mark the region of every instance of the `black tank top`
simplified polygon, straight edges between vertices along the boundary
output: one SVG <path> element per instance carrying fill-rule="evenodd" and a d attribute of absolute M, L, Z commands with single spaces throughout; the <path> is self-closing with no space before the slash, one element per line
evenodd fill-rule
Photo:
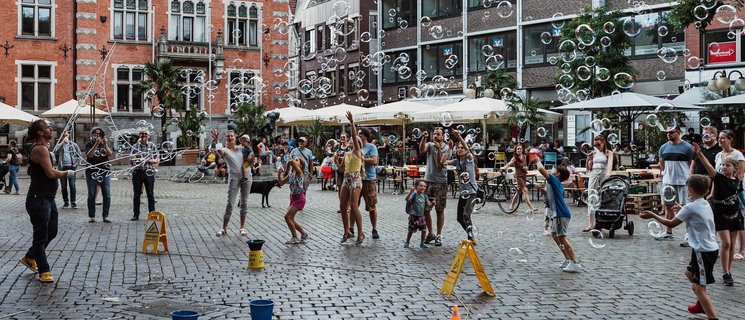
<path fill-rule="evenodd" d="M 28 173 L 31 179 L 28 194 L 31 195 L 35 195 L 43 197 L 50 197 L 54 198 L 56 194 L 58 186 L 58 182 L 57 179 L 52 179 L 48 178 L 40 164 L 29 159 Z M 34 149 L 38 146 L 34 145 Z"/>

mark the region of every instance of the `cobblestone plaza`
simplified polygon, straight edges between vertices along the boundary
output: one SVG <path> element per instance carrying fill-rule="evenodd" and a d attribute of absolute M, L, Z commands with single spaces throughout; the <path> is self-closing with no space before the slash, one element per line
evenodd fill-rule
<path fill-rule="evenodd" d="M 275 319 L 449 319 L 451 306 L 458 304 L 464 318 L 483 319 L 670 319 L 691 318 L 685 308 L 696 300 L 683 274 L 691 249 L 679 247 L 679 241 L 656 242 L 648 233 L 646 222 L 631 215 L 637 230 L 633 238 L 621 232 L 598 249 L 590 245 L 588 235 L 581 233 L 585 209 L 570 205 L 575 215 L 569 234 L 585 270 L 576 274 L 562 273 L 559 267 L 562 258 L 552 241 L 542 234 L 542 217 L 529 219 L 523 214 L 503 215 L 494 203 L 472 216 L 480 232 L 476 249 L 497 296 L 483 296 L 472 266 L 467 262 L 450 300 L 438 293 L 461 240 L 465 235 L 455 221 L 455 199 L 449 199 L 442 247 L 403 249 L 406 226 L 403 195 L 392 195 L 389 188 L 379 196 L 379 240 L 372 240 L 368 218 L 364 218 L 367 238 L 362 246 L 340 245 L 341 229 L 336 192 L 322 191 L 317 183 L 310 187 L 306 209 L 297 218 L 311 234 L 306 244 L 284 245 L 289 236 L 282 217 L 288 202 L 288 188 L 274 189 L 270 196 L 271 208 L 261 209 L 259 194 L 249 196 L 248 238 L 266 240 L 263 250 L 266 267 L 262 270 L 248 270 L 246 237 L 238 235 L 237 221 L 232 221 L 226 237 L 215 237 L 221 221 L 227 187 L 222 184 L 177 184 L 160 180 L 156 182 L 157 208 L 167 215 L 170 252 L 157 255 L 140 253 L 145 227 L 144 222 L 131 222 L 131 182 L 112 181 L 112 224 L 88 222 L 84 200 L 78 210 L 60 209 L 60 232 L 47 251 L 56 283 L 42 286 L 18 260 L 31 244 L 31 226 L 24 208 L 25 196 L 0 195 L 0 253 L 0 319 L 156 319 L 166 317 L 174 309 L 198 310 L 205 319 L 248 319 L 250 299 L 273 299 Z M 725 287 L 721 282 L 721 265 L 715 265 L 716 283 L 708 287 L 721 319 L 743 318 L 745 290 L 742 284 L 745 262 L 734 262 L 735 287 Z M 78 198 L 84 197 L 85 186 L 78 179 Z M 685 230 L 682 226 L 673 231 L 681 241 Z M 518 248 L 522 254 L 509 253 L 511 248 Z"/>

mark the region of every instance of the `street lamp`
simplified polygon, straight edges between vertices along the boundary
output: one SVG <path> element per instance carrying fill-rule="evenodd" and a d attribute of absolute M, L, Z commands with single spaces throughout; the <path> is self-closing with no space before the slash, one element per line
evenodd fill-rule
<path fill-rule="evenodd" d="M 707 88 L 711 91 L 721 91 L 725 97 L 730 95 L 730 91 L 731 83 L 730 76 L 734 73 L 739 74 L 739 78 L 735 81 L 735 92 L 740 91 L 745 91 L 745 78 L 741 72 L 737 70 L 732 70 L 729 74 L 724 70 L 720 71 L 716 71 L 707 85 Z"/>

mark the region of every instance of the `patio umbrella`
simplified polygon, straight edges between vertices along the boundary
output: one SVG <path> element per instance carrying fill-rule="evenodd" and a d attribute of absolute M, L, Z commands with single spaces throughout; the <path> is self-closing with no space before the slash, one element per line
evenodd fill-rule
<path fill-rule="evenodd" d="M 7 124 L 16 125 L 26 125 L 40 118 L 23 111 L 22 110 L 0 102 L 0 124 L 3 125 Z"/>
<path fill-rule="evenodd" d="M 104 117 L 109 115 L 108 112 L 98 109 L 94 110 L 91 106 L 86 103 L 81 104 L 80 102 L 74 99 L 71 99 L 41 114 L 41 116 L 47 118 L 62 117 L 67 118 L 72 117 L 81 118 Z"/>
<path fill-rule="evenodd" d="M 629 137 L 633 137 L 632 123 L 638 116 L 663 104 L 672 104 L 670 100 L 642 94 L 630 92 L 627 92 L 618 94 L 596 98 L 553 108 L 553 110 L 569 110 L 592 111 L 606 110 L 616 114 L 624 121 L 629 123 L 628 130 Z M 701 109 L 700 107 L 683 105 L 675 108 L 678 110 L 697 110 Z"/>
<path fill-rule="evenodd" d="M 264 113 L 265 115 L 270 112 L 278 112 L 280 116 L 276 123 L 280 124 L 284 124 L 288 118 L 292 119 L 292 118 L 301 116 L 306 115 L 313 110 L 295 107 L 286 107 L 284 108 L 280 108 L 267 111 Z"/>
<path fill-rule="evenodd" d="M 675 106 L 679 108 L 681 107 L 688 108 L 696 108 L 700 104 L 705 101 L 704 90 L 708 90 L 703 87 L 695 87 L 686 91 L 679 95 L 670 102 Z"/>
<path fill-rule="evenodd" d="M 347 111 L 351 111 L 354 115 L 359 114 L 369 109 L 361 107 L 342 103 L 342 104 L 331 106 L 313 110 L 308 110 L 308 112 L 304 114 L 286 118 L 284 120 L 284 125 L 306 125 L 311 123 L 315 120 L 320 120 L 329 125 L 338 125 L 342 119 L 345 119 Z"/>
<path fill-rule="evenodd" d="M 741 105 L 745 105 L 745 94 L 739 94 L 741 95 L 736 95 L 724 98 L 698 103 L 695 105 L 704 106 L 724 106 Z"/>

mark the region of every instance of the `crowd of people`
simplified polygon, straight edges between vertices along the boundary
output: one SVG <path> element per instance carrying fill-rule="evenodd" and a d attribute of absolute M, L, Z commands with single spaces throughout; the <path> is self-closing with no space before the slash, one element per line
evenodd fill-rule
<path fill-rule="evenodd" d="M 717 260 L 721 260 L 722 281 L 727 287 L 735 284 L 731 269 L 733 261 L 743 259 L 745 234 L 743 222 L 745 156 L 733 147 L 735 136 L 731 130 L 717 131 L 716 127 L 705 127 L 699 143 L 694 133 L 689 133 L 690 142 L 683 140 L 681 129 L 675 126 L 665 131 L 669 141 L 660 146 L 658 155 L 662 181 L 663 216 L 644 211 L 639 217 L 656 219 L 667 227 L 655 240 L 674 240 L 672 228 L 687 221 L 687 237 L 680 245 L 692 248 L 691 262 L 686 273 L 699 300 L 688 310 L 715 318 L 714 306 L 706 292 L 706 285 L 715 282 L 712 271 Z M 34 229 L 33 244 L 20 261 L 38 274 L 42 282 L 53 282 L 44 249 L 57 233 L 57 211 L 54 199 L 57 192 L 57 179 L 62 179 L 63 208 L 76 208 L 75 171 L 81 164 L 85 164 L 89 221 L 95 223 L 96 195 L 100 192 L 103 198 L 102 217 L 108 224 L 111 199 L 109 171 L 113 153 L 102 128 L 93 128 L 82 152 L 65 132 L 53 150 L 49 150 L 51 129 L 46 121 L 40 120 L 30 124 L 28 138 L 34 143 L 28 154 L 30 182 L 26 205 Z M 408 216 L 407 236 L 403 246 L 408 248 L 414 233 L 421 232 L 420 249 L 429 245 L 442 246 L 448 193 L 447 166 L 454 166 L 459 179 L 459 195 L 455 220 L 461 225 L 467 238 L 474 244 L 478 242 L 471 217 L 478 192 L 478 158 L 458 131 L 451 128 L 436 127 L 430 132 L 422 132 L 418 151 L 426 157 L 426 172 L 424 178 L 414 183 L 406 197 L 405 209 Z M 257 162 L 276 163 L 278 184 L 289 184 L 290 194 L 289 205 L 284 218 L 290 233 L 289 246 L 309 240 L 309 232 L 294 218 L 307 204 L 307 191 L 314 174 L 315 156 L 308 147 L 308 137 L 301 137 L 295 142 L 281 141 L 287 152 L 275 154 L 261 141 L 255 155 L 248 135 L 237 137 L 233 130 L 224 131 L 222 143 L 218 130 L 211 130 L 212 146 L 202 163 L 218 172 L 222 161 L 228 187 L 222 224 L 217 232 L 218 236 L 226 235 L 237 197 L 240 205 L 240 235 L 246 236 L 247 199 L 252 183 L 252 170 Z M 380 237 L 377 227 L 377 167 L 379 163 L 378 148 L 372 143 L 373 133 L 367 128 L 358 128 L 351 113 L 347 113 L 351 131 L 339 134 L 339 143 L 325 151 L 323 166 L 331 168 L 324 173 L 324 181 L 337 186 L 342 244 L 355 237 L 354 245 L 363 245 L 366 235 L 360 205 L 364 199 L 374 240 Z M 524 145 L 516 145 L 512 158 L 502 169 L 514 166 L 517 189 L 522 191 L 529 210 L 536 211 L 527 194 L 526 174 L 532 165 L 545 180 L 547 234 L 552 237 L 564 258 L 561 269 L 569 273 L 583 269 L 566 234 L 572 216 L 564 200 L 564 186 L 575 169 L 566 159 L 552 171 L 546 170 L 539 157 L 530 157 Z M 154 172 L 160 161 L 157 148 L 149 139 L 149 131 L 142 130 L 136 143 L 131 146 L 129 161 L 132 166 L 133 208 L 132 220 L 140 219 L 140 198 L 143 187 L 147 195 L 148 211 L 155 211 Z M 586 163 L 589 180 L 587 188 L 599 191 L 601 183 L 612 174 L 614 155 L 603 135 L 593 139 L 593 150 Z M 586 232 L 597 231 L 593 208 L 589 206 Z M 16 152 L 10 152 L 7 161 L 18 164 Z"/>

